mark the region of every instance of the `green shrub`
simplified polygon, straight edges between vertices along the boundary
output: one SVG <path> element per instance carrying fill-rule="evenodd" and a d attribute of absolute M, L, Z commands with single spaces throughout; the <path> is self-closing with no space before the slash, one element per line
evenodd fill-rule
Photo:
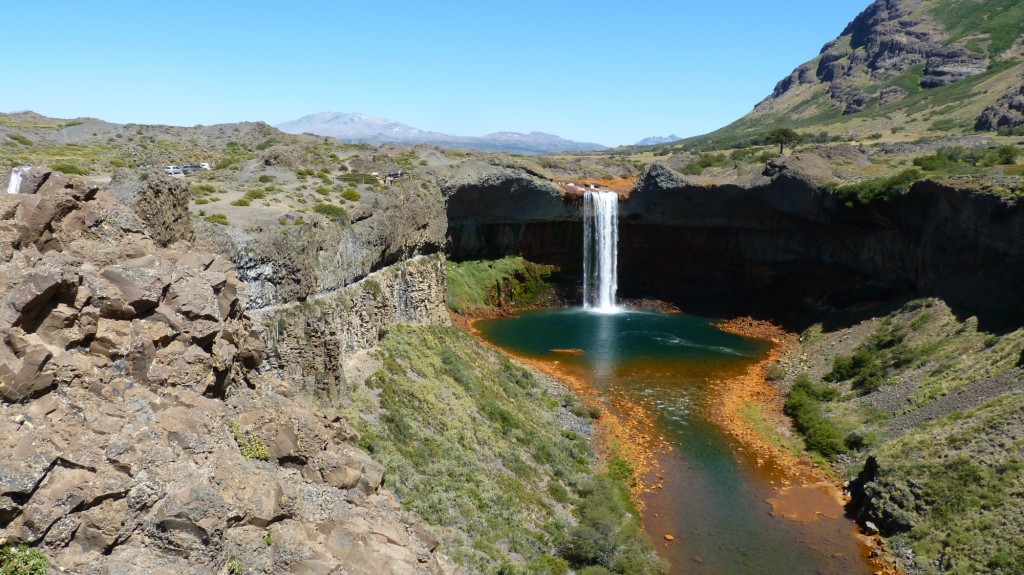
<path fill-rule="evenodd" d="M 1003 145 L 995 151 L 996 159 L 999 164 L 1008 165 L 1015 164 L 1017 159 L 1021 152 L 1020 149 L 1010 145 Z"/>
<path fill-rule="evenodd" d="M 601 566 L 589 566 L 577 571 L 577 575 L 613 575 L 613 573 L 606 568 Z"/>
<path fill-rule="evenodd" d="M 47 575 L 49 571 L 49 558 L 40 550 L 24 545 L 0 547 L 0 575 Z"/>
<path fill-rule="evenodd" d="M 350 223 L 349 213 L 342 207 L 326 203 L 318 203 L 312 207 L 314 212 L 325 216 L 334 220 L 339 224 L 343 226 L 348 226 Z"/>
<path fill-rule="evenodd" d="M 260 176 L 259 175 L 258 181 L 261 183 L 270 183 L 274 181 L 275 177 L 271 175 L 264 174 Z"/>
<path fill-rule="evenodd" d="M 357 201 L 361 199 L 361 194 L 354 189 L 348 189 L 343 191 L 341 195 L 345 200 L 352 201 Z"/>
<path fill-rule="evenodd" d="M 784 405 L 784 413 L 793 419 L 795 428 L 804 436 L 807 448 L 819 453 L 831 461 L 837 456 L 846 453 L 848 449 L 838 428 L 822 412 L 820 403 L 837 398 L 839 393 L 827 384 L 814 384 L 806 374 L 802 374 L 796 380 Z"/>
<path fill-rule="evenodd" d="M 264 189 L 256 188 L 252 188 L 246 192 L 245 197 L 250 200 L 261 199 L 265 198 L 267 193 Z"/>
<path fill-rule="evenodd" d="M 190 193 L 194 196 L 200 196 L 209 195 L 213 194 L 217 192 L 216 188 L 212 184 L 201 183 L 199 184 L 191 184 L 189 190 L 190 188 Z"/>
<path fill-rule="evenodd" d="M 260 151 L 266 150 L 274 145 L 278 142 L 275 138 L 269 138 L 256 145 L 256 149 Z"/>
<path fill-rule="evenodd" d="M 628 460 L 616 455 L 611 460 L 608 464 L 608 475 L 613 479 L 628 485 L 635 484 L 634 470 Z"/>
<path fill-rule="evenodd" d="M 244 571 L 244 566 L 240 560 L 235 556 L 232 555 L 229 559 L 227 566 L 227 568 L 229 575 L 243 575 Z"/>
<path fill-rule="evenodd" d="M 633 575 L 664 573 L 667 567 L 654 552 L 653 546 L 643 531 L 637 514 L 625 485 L 606 475 L 598 475 L 581 490 L 581 500 L 575 511 L 579 522 L 569 533 L 560 553 L 575 568 L 597 565 L 617 573 Z"/>
<path fill-rule="evenodd" d="M 215 213 L 204 216 L 204 219 L 209 222 L 220 225 L 228 225 L 228 219 L 227 215 L 220 213 Z"/>
<path fill-rule="evenodd" d="M 77 165 L 69 163 L 56 163 L 51 166 L 53 170 L 71 175 L 87 175 L 90 173 L 87 169 Z"/>
<path fill-rule="evenodd" d="M 244 434 L 239 423 L 233 419 L 228 419 L 229 428 L 237 443 L 241 453 L 246 459 L 269 460 L 270 455 L 269 449 L 262 439 L 252 433 L 248 435 Z"/>
<path fill-rule="evenodd" d="M 231 205 L 235 206 L 244 207 L 250 206 L 252 204 L 248 198 L 242 197 L 231 202 Z"/>
<path fill-rule="evenodd" d="M 26 137 L 20 134 L 7 134 L 8 138 L 25 146 L 32 146 L 33 142 Z"/>
<path fill-rule="evenodd" d="M 216 161 L 213 167 L 217 170 L 226 169 L 230 168 L 237 165 L 241 162 L 241 158 L 233 157 L 228 157 Z"/>
<path fill-rule="evenodd" d="M 848 206 L 855 204 L 866 204 L 878 201 L 887 201 L 906 193 L 915 182 L 922 178 L 920 172 L 912 169 L 903 171 L 891 177 L 871 179 L 866 181 L 837 188 L 833 192 Z"/>

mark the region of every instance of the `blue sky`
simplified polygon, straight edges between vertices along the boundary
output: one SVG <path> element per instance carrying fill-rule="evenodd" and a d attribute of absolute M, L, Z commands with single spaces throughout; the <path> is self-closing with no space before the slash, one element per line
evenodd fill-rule
<path fill-rule="evenodd" d="M 92 2 L 37 0 L 11 3 L 5 9 L 5 80 L 0 91 L 0 112 L 30 110 L 60 118 L 91 116 L 118 123 L 210 124 L 258 119 L 273 124 L 321 111 L 360 112 L 394 120 L 422 129 L 477 136 L 496 131 L 544 131 L 572 139 L 609 145 L 630 144 L 651 135 L 691 136 L 714 130 L 744 115 L 796 66 L 811 58 L 868 4 L 869 0 L 788 0 L 782 3 L 741 0 L 640 0 L 635 2 L 523 0 L 516 2 L 393 1 L 247 2 Z"/>

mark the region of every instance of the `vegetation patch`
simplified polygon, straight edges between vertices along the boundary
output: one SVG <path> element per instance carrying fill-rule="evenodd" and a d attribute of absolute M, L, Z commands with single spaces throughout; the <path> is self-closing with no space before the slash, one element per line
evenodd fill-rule
<path fill-rule="evenodd" d="M 586 436 L 565 430 L 558 421 L 568 415 L 563 406 L 528 371 L 488 349 L 460 329 L 437 326 L 395 326 L 379 348 L 384 366 L 363 383 L 348 388 L 351 399 L 341 411 L 361 432 L 360 444 L 387 468 L 391 486 L 407 508 L 416 512 L 442 534 L 444 551 L 469 568 L 486 573 L 565 573 L 568 566 L 600 565 L 614 573 L 660 573 L 661 565 L 640 527 L 624 484 L 607 476 L 594 476 L 591 466 L 594 456 Z"/>
<path fill-rule="evenodd" d="M 918 573 L 1020 573 L 1024 564 L 1024 524 L 1019 519 L 1024 513 L 1024 395 L 1019 392 L 1024 350 L 1024 329 L 995 333 L 978 332 L 976 320 L 957 318 L 946 304 L 934 298 L 912 300 L 881 318 L 869 320 L 874 328 L 859 324 L 828 335 L 814 328 L 804 333 L 802 356 L 825 355 L 839 342 L 854 337 L 860 340 L 850 351 L 832 357 L 831 368 L 819 382 L 803 374 L 794 381 L 785 406 L 809 447 L 827 456 L 851 478 L 870 454 L 878 461 L 878 476 L 862 484 L 865 496 L 858 504 L 868 519 L 877 525 L 894 549 L 911 548 Z M 874 392 L 892 386 L 890 393 Z"/>
<path fill-rule="evenodd" d="M 1024 33 L 1024 6 L 1017 0 L 941 0 L 931 11 L 932 15 L 943 24 L 949 35 L 948 43 L 980 33 L 988 36 L 988 54 L 993 58 L 1010 48 L 1014 41 Z"/>
<path fill-rule="evenodd" d="M 1021 415 L 1024 411 L 1024 395 L 1016 394 L 992 401 L 975 410 L 957 413 L 917 429 L 884 446 L 879 452 L 880 476 L 877 484 L 869 484 L 870 493 L 883 512 L 883 524 L 896 544 L 906 543 L 914 548 L 916 565 L 927 572 L 966 574 L 981 573 L 1024 573 L 1024 526 L 1019 519 L 1024 513 L 1024 440 L 1020 433 Z"/>
<path fill-rule="evenodd" d="M 833 460 L 838 456 L 846 453 L 848 449 L 843 440 L 843 435 L 833 420 L 823 413 L 820 403 L 837 399 L 839 395 L 838 391 L 830 385 L 821 383 L 814 383 L 803 373 L 795 382 L 790 392 L 784 407 L 784 412 L 793 419 L 795 428 L 804 436 L 807 447 L 829 460 Z"/>
<path fill-rule="evenodd" d="M 215 213 L 213 214 L 205 215 L 203 216 L 205 220 L 211 223 L 221 225 L 228 225 L 228 215 L 221 213 Z"/>
<path fill-rule="evenodd" d="M 56 163 L 51 166 L 53 170 L 70 175 L 87 175 L 90 173 L 88 169 L 75 164 L 67 163 Z"/>
<path fill-rule="evenodd" d="M 49 571 L 49 558 L 41 551 L 23 544 L 16 546 L 8 546 L 0 547 L 0 575 L 47 575 Z"/>
<path fill-rule="evenodd" d="M 270 456 L 269 449 L 264 441 L 254 434 L 245 434 L 237 420 L 228 419 L 229 428 L 237 443 L 241 453 L 246 459 L 269 460 Z"/>
<path fill-rule="evenodd" d="M 914 183 L 922 178 L 921 172 L 914 169 L 903 171 L 893 176 L 880 178 L 870 179 L 859 183 L 836 187 L 831 189 L 848 208 L 856 204 L 866 204 L 887 201 L 906 193 Z"/>
<path fill-rule="evenodd" d="M 313 206 L 313 211 L 329 218 L 333 220 L 337 223 L 343 226 L 348 226 L 350 223 L 350 218 L 348 212 L 342 207 L 327 203 L 318 203 Z"/>
<path fill-rule="evenodd" d="M 458 263 L 449 261 L 447 264 L 448 290 L 446 301 L 449 308 L 460 313 L 469 313 L 476 309 L 504 305 L 520 306 L 533 304 L 553 295 L 554 288 L 547 281 L 556 268 L 552 266 L 531 263 L 520 257 L 511 256 L 498 260 L 467 261 Z"/>
<path fill-rule="evenodd" d="M 20 134 L 7 134 L 8 138 L 22 145 L 27 146 L 32 146 L 33 142 L 28 138 Z"/>

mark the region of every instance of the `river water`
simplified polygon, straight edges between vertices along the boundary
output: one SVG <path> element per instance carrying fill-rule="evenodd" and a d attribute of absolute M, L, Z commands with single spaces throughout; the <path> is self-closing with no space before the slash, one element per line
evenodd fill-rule
<path fill-rule="evenodd" d="M 619 397 L 653 415 L 656 433 L 672 447 L 656 454 L 657 465 L 644 480 L 646 484 L 658 487 L 643 495 L 644 525 L 662 556 L 672 564 L 672 574 L 743 575 L 785 574 L 860 575 L 873 573 L 853 523 L 842 517 L 841 507 L 827 489 L 808 487 L 781 487 L 788 480 L 779 469 L 759 464 L 710 420 L 707 414 L 713 382 L 743 373 L 749 366 L 765 357 L 771 344 L 719 331 L 708 319 L 688 315 L 639 312 L 601 314 L 572 309 L 528 312 L 518 317 L 480 321 L 475 325 L 485 339 L 517 356 L 558 364 L 558 370 L 586 382 L 613 411 Z"/>

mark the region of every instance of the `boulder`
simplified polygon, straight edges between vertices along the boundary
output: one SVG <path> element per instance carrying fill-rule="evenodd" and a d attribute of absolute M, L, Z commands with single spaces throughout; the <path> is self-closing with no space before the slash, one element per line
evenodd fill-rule
<path fill-rule="evenodd" d="M 1010 90 L 999 99 L 995 105 L 987 107 L 976 120 L 975 131 L 996 131 L 1003 128 L 1012 128 L 1024 126 L 1024 81 L 1018 85 L 1013 86 Z"/>
<path fill-rule="evenodd" d="M 192 242 L 195 237 L 195 232 L 188 209 L 191 196 L 188 183 L 163 174 L 156 170 L 144 172 L 123 169 L 117 171 L 109 184 L 108 189 L 114 196 L 127 204 L 142 223 L 142 227 L 159 246 L 165 247 L 178 242 Z"/>

